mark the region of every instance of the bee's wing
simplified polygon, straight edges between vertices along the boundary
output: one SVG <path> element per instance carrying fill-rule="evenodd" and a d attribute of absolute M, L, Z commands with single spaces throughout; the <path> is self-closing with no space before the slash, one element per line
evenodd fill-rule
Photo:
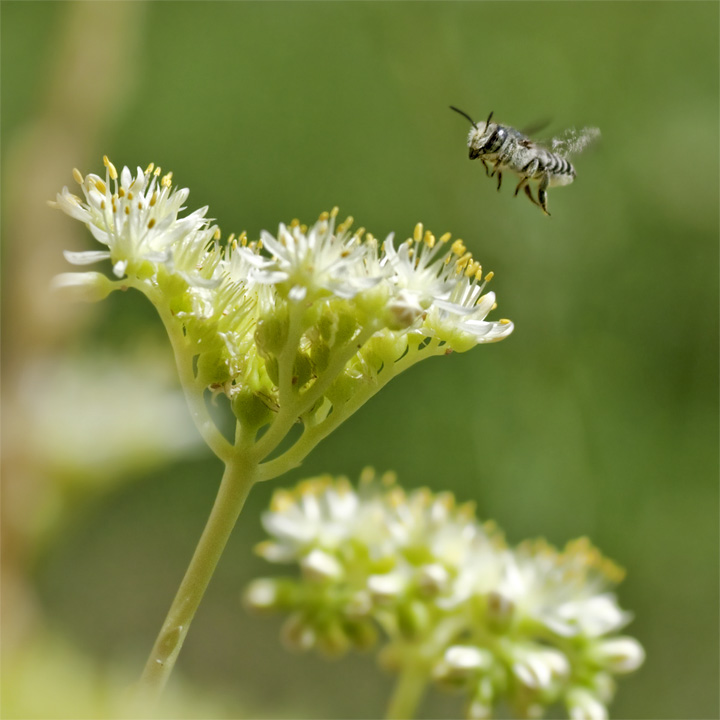
<path fill-rule="evenodd" d="M 586 127 L 580 130 L 573 128 L 566 130 L 562 135 L 555 137 L 550 141 L 549 146 L 552 151 L 562 156 L 566 156 L 579 153 L 598 138 L 601 134 L 599 129 L 594 127 Z"/>
<path fill-rule="evenodd" d="M 544 118 L 544 119 L 534 122 L 524 127 L 519 129 L 519 132 L 524 135 L 529 137 L 538 133 L 546 128 L 551 123 L 551 118 Z"/>

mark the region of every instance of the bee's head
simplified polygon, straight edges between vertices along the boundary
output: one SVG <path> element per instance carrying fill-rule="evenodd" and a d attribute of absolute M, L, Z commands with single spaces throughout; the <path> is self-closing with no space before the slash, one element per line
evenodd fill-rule
<path fill-rule="evenodd" d="M 485 122 L 476 123 L 470 116 L 457 108 L 450 106 L 450 108 L 467 118 L 472 125 L 468 138 L 469 156 L 470 159 L 476 159 L 495 150 L 497 136 L 501 133 L 505 133 L 505 130 L 494 123 L 490 123 L 494 112 L 491 112 Z"/>

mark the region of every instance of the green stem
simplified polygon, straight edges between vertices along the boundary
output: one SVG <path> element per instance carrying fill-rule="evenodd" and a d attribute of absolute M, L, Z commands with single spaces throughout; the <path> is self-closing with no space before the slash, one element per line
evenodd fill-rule
<path fill-rule="evenodd" d="M 400 674 L 387 708 L 386 715 L 387 720 L 409 720 L 414 717 L 424 694 L 428 680 L 428 673 L 425 665 L 411 662 L 407 657 Z"/>
<path fill-rule="evenodd" d="M 159 304 L 155 304 L 166 329 L 174 354 L 179 377 L 192 418 L 199 432 L 207 444 L 217 457 L 226 463 L 232 455 L 233 449 L 231 444 L 222 434 L 212 419 L 207 408 L 204 395 L 204 387 L 199 387 L 194 372 L 192 364 L 192 354 L 189 350 L 185 336 L 178 330 L 173 322 L 173 317 L 171 313 L 162 309 Z"/>
<path fill-rule="evenodd" d="M 194 554 L 149 657 L 139 683 L 139 699 L 145 708 L 151 708 L 157 701 L 171 673 L 191 623 L 250 490 L 255 481 L 256 468 L 237 462 L 229 462 L 226 466 L 214 506 Z"/>
<path fill-rule="evenodd" d="M 283 406 L 271 426 L 255 445 L 254 451 L 259 462 L 265 459 L 285 437 L 300 416 L 312 407 L 342 371 L 350 360 L 373 334 L 375 329 L 369 329 L 342 348 L 337 351 L 326 369 L 307 390 L 297 396 L 295 403 L 289 402 Z"/>
<path fill-rule="evenodd" d="M 445 353 L 437 341 L 433 342 L 422 350 L 407 354 L 393 365 L 386 367 L 373 384 L 367 386 L 363 393 L 359 388 L 346 403 L 332 412 L 327 418 L 317 425 L 306 429 L 294 445 L 278 457 L 260 464 L 258 481 L 265 481 L 276 477 L 299 465 L 314 447 L 338 426 L 354 413 L 393 378 L 414 364 L 431 355 Z"/>

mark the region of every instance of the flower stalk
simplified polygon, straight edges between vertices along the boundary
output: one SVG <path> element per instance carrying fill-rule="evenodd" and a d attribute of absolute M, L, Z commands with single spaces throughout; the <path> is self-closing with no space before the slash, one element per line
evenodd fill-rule
<path fill-rule="evenodd" d="M 63 188 L 52 205 L 85 224 L 104 249 L 65 253 L 68 262 L 81 266 L 110 261 L 111 277 L 95 272 L 63 273 L 54 284 L 59 292 L 90 301 L 99 301 L 115 290 L 133 288 L 143 293 L 159 312 L 174 352 L 178 374 L 194 423 L 210 449 L 226 466 L 211 516 L 146 665 L 141 682 L 141 693 L 149 702 L 159 696 L 171 672 L 191 622 L 253 483 L 272 479 L 299 465 L 313 448 L 398 374 L 424 358 L 458 352 L 506 338 L 514 328 L 509 320 L 490 321 L 485 318 L 496 306 L 494 293 L 484 290 L 493 273 L 484 272 L 460 239 L 452 241 L 449 233 L 437 238 L 419 223 L 410 238 L 396 246 L 393 234 L 382 243 L 362 228 L 352 231 L 352 217 L 337 223 L 337 210 L 322 213 L 314 225 L 280 224 L 276 236 L 264 231 L 258 241 L 249 241 L 245 233 L 224 239 L 203 208 L 182 216 L 189 190 L 174 188 L 171 174 L 154 167 L 118 170 L 105 156 L 105 177 L 73 171 L 81 196 Z M 225 396 L 236 426 L 233 441 L 226 438 L 208 409 L 208 399 Z M 296 441 L 279 455 L 273 455 L 298 423 L 303 428 Z"/>
<path fill-rule="evenodd" d="M 230 462 L 226 466 L 215 503 L 194 554 L 147 661 L 138 686 L 138 693 L 144 707 L 151 707 L 156 704 L 172 671 L 192 621 L 248 495 L 255 481 L 253 469 L 238 462 Z"/>

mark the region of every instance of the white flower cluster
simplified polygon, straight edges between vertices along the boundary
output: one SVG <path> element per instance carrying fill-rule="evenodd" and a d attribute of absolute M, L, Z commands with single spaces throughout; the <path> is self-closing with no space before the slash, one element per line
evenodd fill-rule
<path fill-rule="evenodd" d="M 499 340 L 513 332 L 512 322 L 485 320 L 495 305 L 494 293 L 484 291 L 488 279 L 461 240 L 450 241 L 450 233 L 438 238 L 418 224 L 412 238 L 396 246 L 392 234 L 382 243 L 361 228 L 351 232 L 352 218 L 336 223 L 337 210 L 323 213 L 313 225 L 281 224 L 276 237 L 264 231 L 259 241 L 249 242 L 244 234 L 224 240 L 202 208 L 180 218 L 189 190 L 173 188 L 171 172 L 162 176 L 159 167 L 120 171 L 105 157 L 105 177 L 73 171 L 83 197 L 64 188 L 52 204 L 86 225 L 104 250 L 66 253 L 67 260 L 81 266 L 109 259 L 115 279 L 96 272 L 66 273 L 56 279 L 57 286 L 89 300 L 99 300 L 115 289 L 138 288 L 158 307 L 179 352 L 184 353 L 198 386 L 228 395 L 240 423 L 254 431 L 270 423 L 280 410 L 292 406 L 293 419 L 316 425 L 357 396 L 363 401 L 390 378 L 418 360 Z"/>
<path fill-rule="evenodd" d="M 445 687 L 461 689 L 466 693 L 468 718 L 489 718 L 498 704 L 508 704 L 515 717 L 540 717 L 548 706 L 563 702 L 571 718 L 604 718 L 614 691 L 613 675 L 637 670 L 645 656 L 637 640 L 616 634 L 631 618 L 618 604 L 610 589 L 624 574 L 585 539 L 570 542 L 562 553 L 541 540 L 509 548 L 495 525 L 478 523 L 471 504 L 457 505 L 451 493 L 432 494 L 427 488 L 405 493 L 389 475 L 379 479 L 367 470 L 356 492 L 346 479 L 326 476 L 304 481 L 291 491 L 277 491 L 262 523 L 273 538 L 258 545 L 257 552 L 271 562 L 299 564 L 301 578 L 258 579 L 249 586 L 245 599 L 251 609 L 288 611 L 284 641 L 303 650 L 315 647 L 331 655 L 374 644 L 380 627 L 389 640 L 380 657 L 386 666 L 400 672 L 409 650 L 426 663 L 428 677 Z"/>

